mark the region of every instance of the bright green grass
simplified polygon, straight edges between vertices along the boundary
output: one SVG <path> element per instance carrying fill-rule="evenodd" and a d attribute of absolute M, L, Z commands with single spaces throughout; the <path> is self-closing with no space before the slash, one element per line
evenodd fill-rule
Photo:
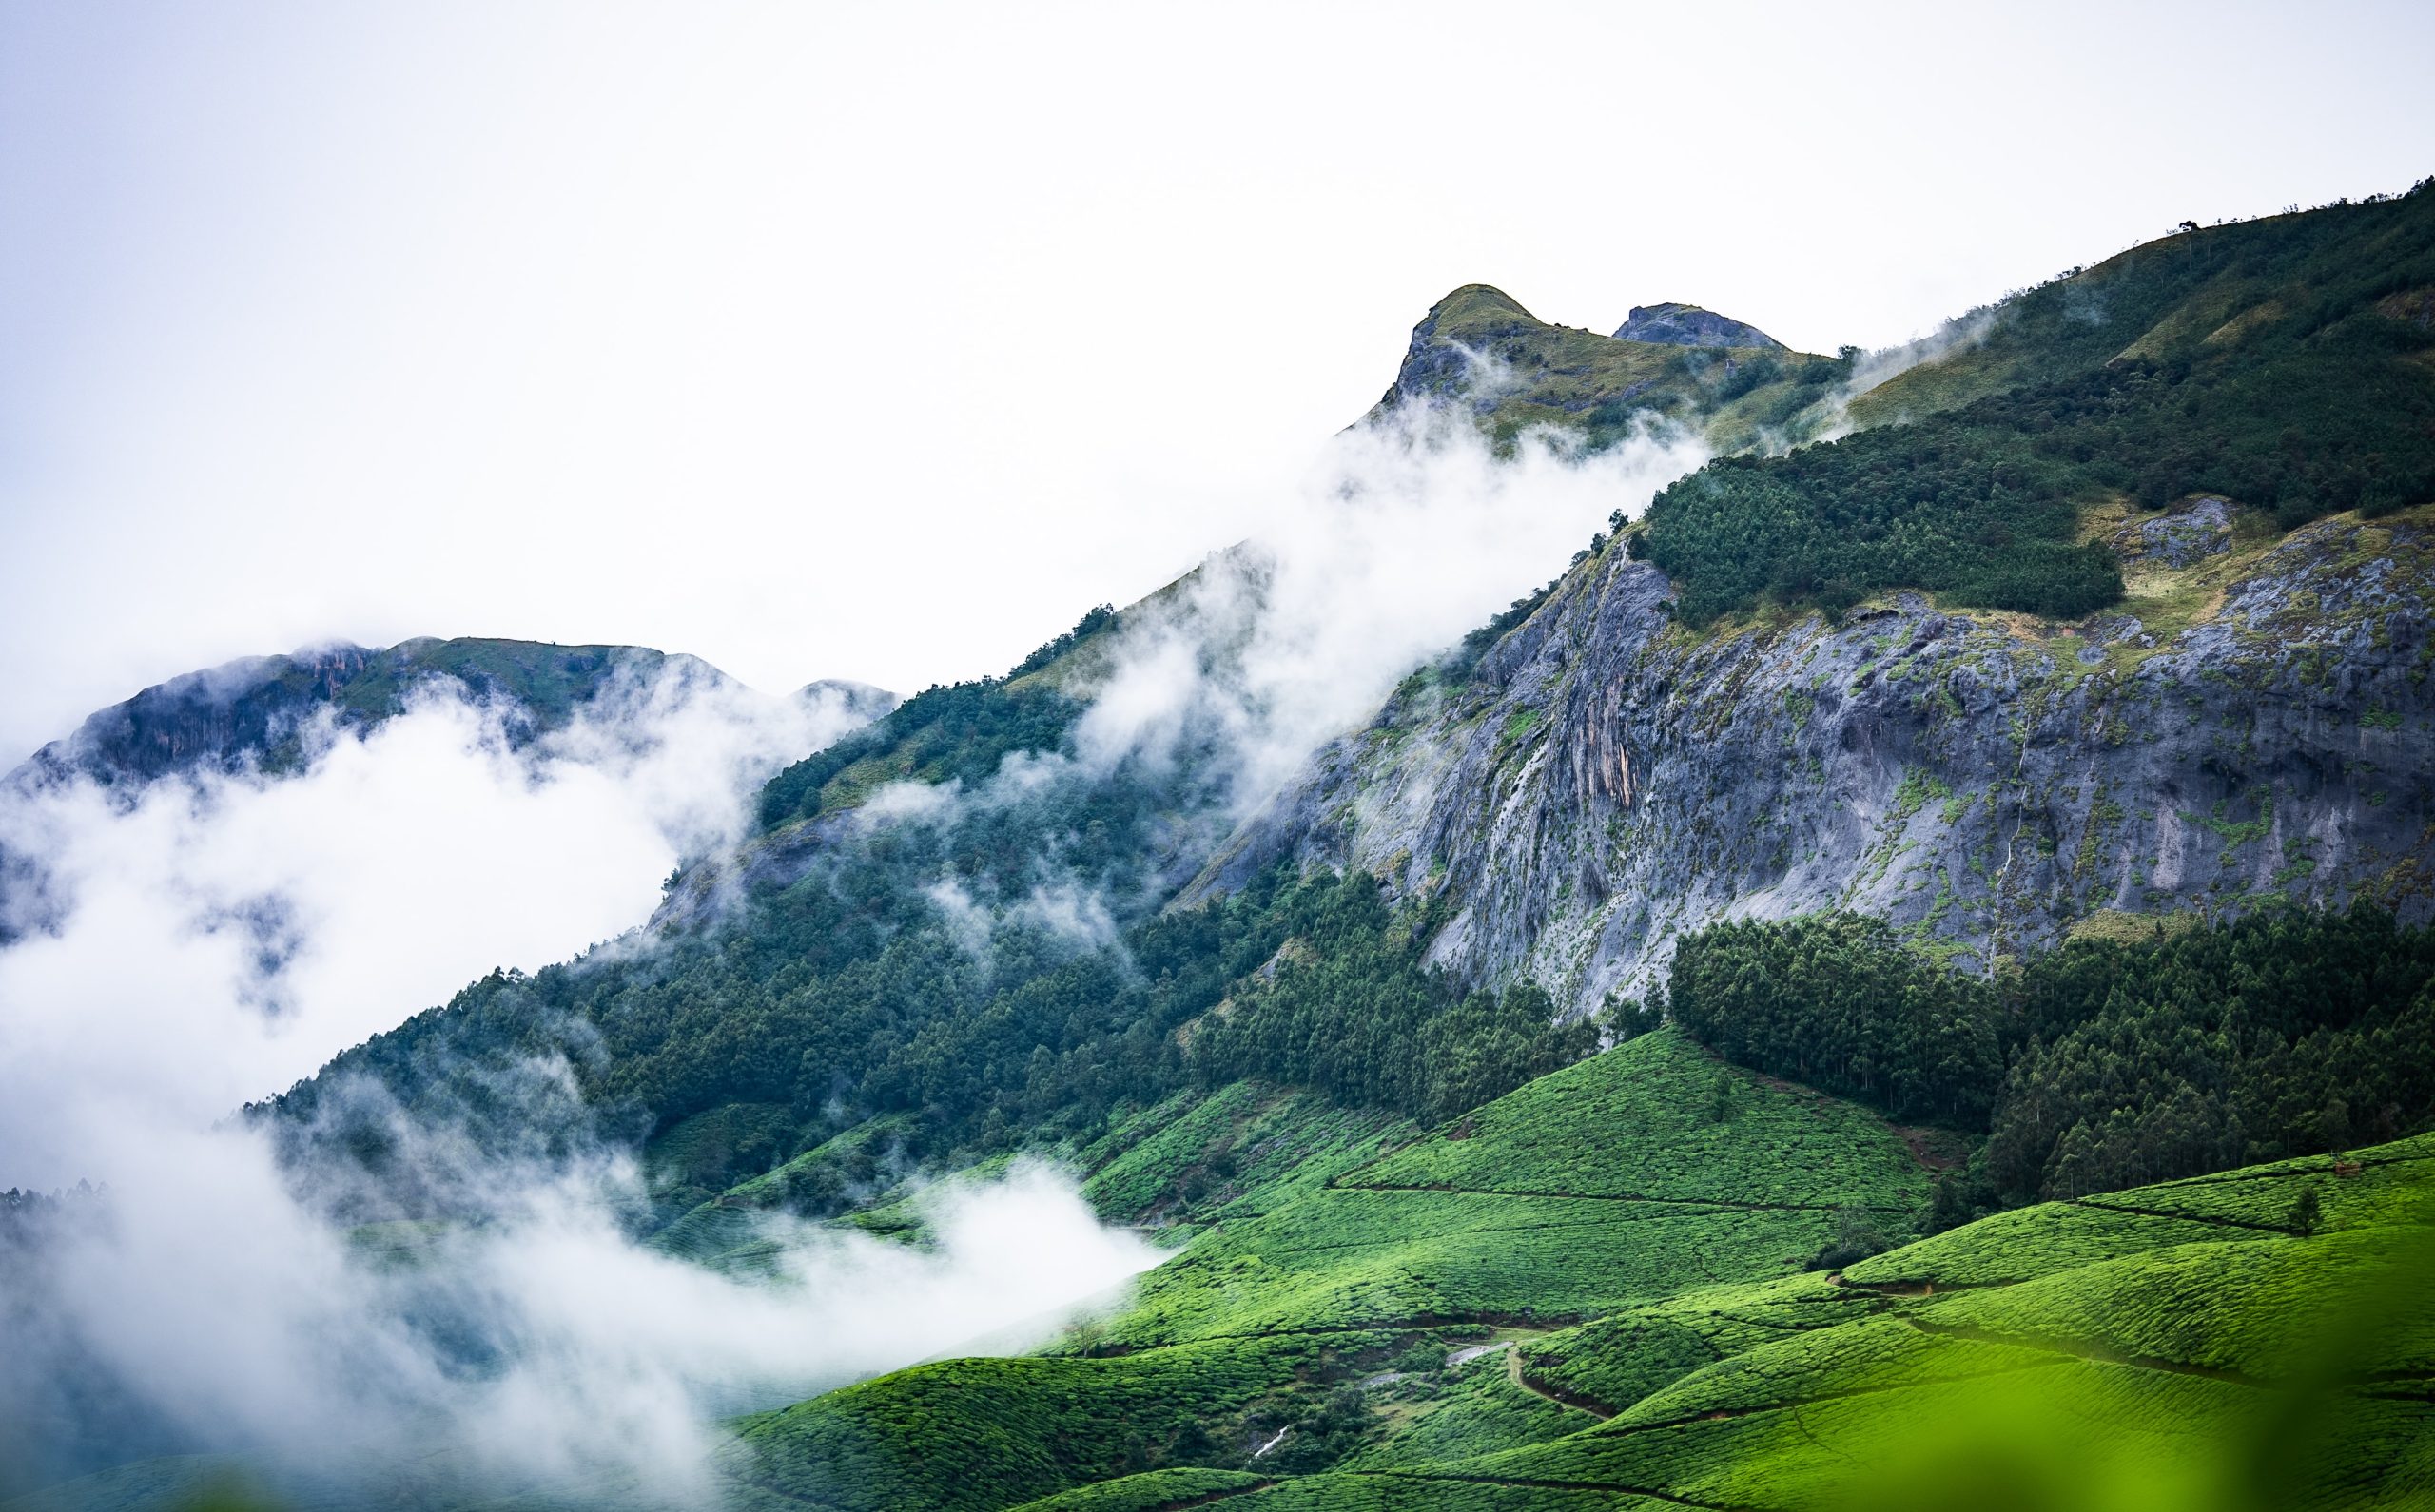
<path fill-rule="evenodd" d="M 2064 1348 L 2234 1372 L 2262 1379 L 2281 1374 L 2328 1334 L 2325 1297 L 2373 1293 L 2389 1299 L 2373 1333 L 2348 1351 L 2356 1368 L 2382 1374 L 2408 1372 L 2435 1359 L 2435 1321 L 2418 1289 L 2428 1278 L 2409 1271 L 2430 1252 L 2424 1231 L 2394 1227 L 2329 1233 L 2309 1239 L 2263 1239 L 2190 1245 L 2113 1260 L 2013 1288 L 1952 1294 L 1918 1313 L 1921 1324 L 2035 1341 Z"/>
<path fill-rule="evenodd" d="M 1613 1420 L 1618 1432 L 1694 1420 L 1721 1413 L 1745 1413 L 1860 1391 L 1879 1391 L 2055 1366 L 2064 1362 L 2053 1353 L 2018 1346 L 1923 1330 L 1905 1318 L 1888 1314 L 1861 1318 L 1812 1331 L 1776 1337 L 1687 1376 L 1640 1400 Z"/>
<path fill-rule="evenodd" d="M 1415 1412 L 1389 1437 L 1345 1460 L 1345 1469 L 1380 1469 L 1471 1455 L 1562 1437 L 1594 1424 L 1592 1415 L 1528 1389 L 1514 1379 L 1511 1366 L 1512 1345 L 1449 1368 L 1441 1394 Z"/>
<path fill-rule="evenodd" d="M 1654 1304 L 1628 1309 L 1525 1344 L 1521 1362 L 1529 1379 L 1613 1411 L 1625 1409 L 1684 1376 L 1760 1346 L 1870 1314 L 1881 1304 L 1874 1295 L 1831 1284 L 1821 1273 L 1812 1272 L 1781 1281 L 1703 1289 Z"/>
<path fill-rule="evenodd" d="M 1270 1478 L 1244 1471 L 1194 1468 L 1155 1470 L 1057 1494 L 1023 1505 L 1018 1512 L 1156 1512 L 1222 1493 L 1251 1490 L 1271 1483 Z"/>
<path fill-rule="evenodd" d="M 1511 1481 L 1549 1481 L 1654 1490 L 1690 1502 L 1737 1506 L 1820 1507 L 1848 1504 L 1912 1444 L 1934 1442 L 1954 1424 L 1979 1416 L 1994 1403 L 2020 1400 L 2022 1387 L 2012 1376 L 1983 1376 L 1838 1395 L 1821 1386 L 1801 1396 L 1801 1406 L 1645 1426 L 1617 1422 L 1564 1440 L 1437 1466 L 1448 1471 Z M 2199 1378 L 2070 1360 L 2042 1372 L 2038 1389 L 2082 1425 L 2080 1453 L 2121 1452 L 2153 1460 L 2165 1459 L 2194 1425 L 2228 1425 L 2248 1402 L 2249 1388 Z"/>
<path fill-rule="evenodd" d="M 1887 1274 L 1950 1286 L 1965 1275 L 1983 1288 L 1899 1296 L 1849 1288 L 1850 1301 L 1830 1305 L 1814 1278 L 1779 1289 L 1811 1316 L 1849 1320 L 1764 1338 L 1692 1332 L 1682 1314 L 1743 1314 L 1726 1290 L 1552 1335 L 1524 1361 L 1535 1379 L 1631 1383 L 1636 1361 L 1601 1359 L 1608 1352 L 1685 1355 L 1702 1343 L 1724 1354 L 1630 1403 L 1616 1418 L 1560 1440 L 1417 1467 L 1430 1474 L 1654 1491 L 1697 1503 L 1790 1508 L 1968 1504 L 1973 1465 L 2003 1467 L 1983 1492 L 2018 1506 L 2401 1505 L 2435 1487 L 2435 1230 L 2421 1226 L 2435 1197 L 2434 1140 L 2416 1140 L 2344 1159 L 2285 1164 L 2112 1195 L 2108 1209 L 2060 1203 L 1990 1219 L 1864 1263 Z M 2284 1213 L 2290 1185 L 2321 1181 L 2348 1189 L 2310 1237 L 2145 1215 L 2175 1201 Z M 2166 1230 L 2198 1236 L 2158 1243 Z"/>
<path fill-rule="evenodd" d="M 1312 1094 L 1245 1080 L 1204 1095 L 1181 1094 L 1129 1118 L 1081 1155 L 1088 1174 L 1083 1192 L 1107 1217 L 1132 1222 L 1186 1223 L 1255 1214 L 1317 1188 L 1412 1133 L 1407 1120 L 1375 1110 L 1346 1110 Z"/>
<path fill-rule="evenodd" d="M 2217 1226 L 2181 1218 L 2161 1218 L 2069 1203 L 2051 1203 L 2001 1213 L 1847 1267 L 1842 1273 L 1847 1281 L 1860 1285 L 1906 1289 L 2002 1285 L 2053 1274 L 2122 1254 L 2222 1238 L 2226 1231 Z"/>
<path fill-rule="evenodd" d="M 1334 1353 L 1383 1344 L 1376 1338 L 1323 1340 L 1305 1337 L 1206 1344 L 1134 1357 L 958 1360 L 913 1367 L 745 1421 L 736 1443 L 722 1453 L 721 1471 L 743 1506 L 811 1505 L 851 1512 L 935 1509 L 939 1512 L 988 1512 L 1147 1468 L 1150 1457 L 1191 1425 L 1230 1422 L 1248 1404 L 1327 1367 Z"/>
<path fill-rule="evenodd" d="M 1263 1491 L 1219 1503 L 1230 1512 L 1669 1512 L 1668 1502 L 1594 1490 L 1471 1483 L 1407 1471 L 1338 1473 L 1285 1481 Z"/>
<path fill-rule="evenodd" d="M 1664 1029 L 1537 1080 L 1461 1119 L 1452 1128 L 1347 1177 L 1357 1184 L 1831 1208 L 1854 1204 L 1908 1214 L 1926 1201 L 1928 1174 L 1883 1119 L 1854 1104 L 1761 1078 L 1723 1063 L 1677 1030 Z M 1722 1121 L 1714 1119 L 1720 1076 L 1728 1084 Z"/>
<path fill-rule="evenodd" d="M 1185 1319 L 1179 1298 L 1200 1298 L 1207 1319 L 1326 1318 L 1435 1305 L 1472 1281 L 1452 1261 L 1490 1237 L 1509 1248 L 1500 1267 L 1547 1299 L 1596 1292 L 1628 1271 L 1653 1294 L 1574 1328 L 1530 1337 L 1424 1385 L 1381 1386 L 1387 1408 L 1372 1441 L 1325 1473 L 1215 1485 L 1228 1506 L 1277 1509 L 1732 1506 L 1807 1509 L 1977 1504 L 1994 1507 L 2399 1505 L 2435 1489 L 2435 1234 L 2421 1224 L 2435 1192 L 2435 1135 L 2342 1158 L 2298 1161 L 2003 1214 L 1863 1262 L 1878 1289 L 1810 1271 L 1705 1285 L 1680 1281 L 1658 1256 L 1689 1252 L 1726 1270 L 1737 1260 L 1704 1225 L 1779 1214 L 1672 1212 L 1694 1231 L 1650 1245 L 1653 1204 L 1460 1192 L 1325 1190 L 1202 1235 L 1147 1287 L 1131 1325 Z M 1095 1365 L 1169 1373 L 1208 1351 L 1287 1345 L 1282 1339 L 1159 1347 Z M 1475 1121 L 1471 1138 L 1415 1147 L 1492 1143 L 1534 1125 L 1508 1110 Z M 1568 1226 L 1541 1258 L 1527 1223 L 1594 1208 L 1617 1216 Z M 1334 1380 L 1364 1341 L 1374 1360 L 1409 1335 L 1337 1334 Z M 2319 1217 L 2308 1237 L 2280 1228 L 2298 1191 L 2318 1190 Z M 1117 1482 L 1109 1506 L 1153 1506 L 1160 1482 Z M 1555 1400 L 1560 1394 L 1620 1410 L 1605 1421 Z"/>
<path fill-rule="evenodd" d="M 1728 1071 L 1685 1037 L 1666 1030 L 1530 1083 L 1419 1143 L 1361 1166 L 1347 1159 L 1361 1140 L 1384 1135 L 1373 1125 L 1325 1146 L 1330 1184 L 1302 1177 L 1269 1189 L 1279 1199 L 1218 1210 L 1220 1224 L 1142 1282 L 1134 1308 L 1112 1324 L 1112 1337 L 1137 1346 L 1278 1331 L 1456 1321 L 1574 1321 L 1714 1285 L 1778 1278 L 1800 1270 L 1828 1237 L 1837 1208 L 1866 1204 L 1895 1223 L 1926 1200 L 1926 1173 L 1883 1121 L 1849 1104 Z M 1209 1115 L 1198 1108 L 1176 1121 L 1196 1131 L 1183 1147 L 1206 1138 Z M 1246 1116 L 1250 1096 L 1235 1092 L 1227 1102 L 1225 1117 Z M 1722 1119 L 1711 1118 L 1720 1076 L 1731 1083 Z"/>
<path fill-rule="evenodd" d="M 1461 1320 L 1570 1320 L 1725 1279 L 1777 1275 L 1798 1270 L 1827 1237 L 1828 1216 L 1815 1212 L 1745 1212 L 1602 1200 L 1336 1189 L 1198 1239 L 1182 1255 L 1143 1279 L 1134 1308 L 1111 1324 L 1112 1336 L 1138 1345 L 1296 1329 Z"/>

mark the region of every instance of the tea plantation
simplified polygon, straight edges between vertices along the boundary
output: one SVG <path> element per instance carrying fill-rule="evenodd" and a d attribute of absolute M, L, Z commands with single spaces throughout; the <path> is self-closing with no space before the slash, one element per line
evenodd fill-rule
<path fill-rule="evenodd" d="M 775 1507 L 1159 1510 L 1219 1502 L 1244 1510 L 1927 1506 L 1980 1473 L 2016 1506 L 2403 1505 L 2435 1490 L 2435 1137 L 2008 1212 L 1832 1268 L 1817 1258 L 1857 1212 L 1899 1238 L 1925 1210 L 1932 1174 L 1896 1130 L 1858 1106 L 1724 1067 L 1686 1037 L 1663 1030 L 1535 1081 L 1433 1132 L 1248 1083 L 1170 1100 L 1102 1140 L 1087 1188 L 1107 1211 L 1164 1222 L 1178 1253 L 1142 1279 L 1129 1308 L 1039 1357 L 928 1364 L 742 1423 L 723 1469 L 744 1505 Z"/>

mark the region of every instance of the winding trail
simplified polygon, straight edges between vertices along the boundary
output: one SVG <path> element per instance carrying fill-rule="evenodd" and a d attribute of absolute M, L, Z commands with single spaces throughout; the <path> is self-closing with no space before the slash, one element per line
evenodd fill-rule
<path fill-rule="evenodd" d="M 1343 1192 L 1385 1192 L 1548 1200 L 1613 1203 L 1714 1212 L 1836 1212 L 1851 1207 L 1878 1212 L 1907 1213 L 1912 1210 L 1895 1206 L 1834 1203 L 1754 1202 L 1663 1196 L 1641 1193 L 1591 1193 L 1524 1189 L 1477 1189 L 1440 1183 L 1397 1183 L 1347 1180 L 1337 1176 L 1325 1183 L 1325 1190 Z"/>
<path fill-rule="evenodd" d="M 1593 1399 L 1532 1379 L 1524 1368 L 1521 1350 L 1517 1344 L 1508 1350 L 1508 1377 L 1516 1386 L 1568 1409 L 1580 1411 L 1602 1421 L 1614 1418 L 1617 1409 Z"/>

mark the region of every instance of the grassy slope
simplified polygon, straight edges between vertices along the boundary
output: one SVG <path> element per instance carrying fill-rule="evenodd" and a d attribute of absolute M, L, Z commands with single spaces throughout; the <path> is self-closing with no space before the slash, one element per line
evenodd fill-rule
<path fill-rule="evenodd" d="M 2435 1138 L 2420 1138 L 2347 1160 L 2307 1159 L 1997 1216 L 1793 1287 L 1724 1289 L 1553 1337 L 1523 1359 L 1534 1384 L 1609 1393 L 1610 1419 L 1556 1441 L 1404 1469 L 1394 1505 L 1471 1506 L 1481 1484 L 1555 1484 L 1622 1496 L 1649 1492 L 1694 1504 L 1782 1507 L 1918 1504 L 2000 1488 L 2018 1506 L 2405 1504 L 2435 1491 L 2435 1293 L 2428 1281 L 2435 1250 Z M 1362 1505 L 1375 1488 L 1313 1483 L 1244 1505 Z M 1692 1357 L 1704 1347 L 1722 1356 L 1652 1390 L 1634 1374 L 1635 1352 Z M 2309 1234 L 2295 1232 L 2294 1205 L 2313 1190 L 2322 1214 Z"/>
<path fill-rule="evenodd" d="M 1684 1037 L 1663 1031 L 1526 1086 L 1451 1128 L 1380 1155 L 1386 1140 L 1413 1138 L 1411 1127 L 1342 1113 L 1303 1095 L 1240 1086 L 1151 1110 L 1088 1185 L 1106 1210 L 1164 1216 L 1215 1154 L 1236 1152 L 1231 1184 L 1188 1210 L 1193 1237 L 1093 1344 L 1098 1356 L 946 1363 L 915 1367 L 750 1422 L 730 1470 L 739 1484 L 821 1505 L 1001 1507 L 1159 1462 L 1195 1423 L 1215 1441 L 1210 1459 L 1242 1462 L 1242 1445 L 1341 1383 L 1373 1377 L 1414 1343 L 1436 1349 L 1491 1336 L 1536 1338 L 1556 1323 L 1660 1301 L 1692 1289 L 1797 1275 L 1846 1203 L 1906 1211 L 1925 1196 L 1925 1174 L 1891 1129 L 1853 1107 L 1727 1072 Z M 1510 1378 L 1510 1348 L 1423 1375 L 1416 1399 L 1391 1408 L 1357 1453 L 1363 1464 L 1399 1464 L 1556 1437 L 1595 1420 Z M 1682 1110 L 1709 1105 L 1721 1073 L 1734 1084 L 1722 1123 Z M 1627 1193 L 1626 1171 L 1661 1192 Z M 1435 1185 L 1405 1191 L 1387 1184 L 1412 1178 Z"/>
<path fill-rule="evenodd" d="M 1142 1283 L 1135 1308 L 1111 1326 L 1112 1338 L 1142 1347 L 1222 1335 L 1417 1320 L 1483 1322 L 1586 1315 L 1708 1282 L 1782 1274 L 1820 1249 L 1838 1208 L 1853 1204 L 1908 1212 L 1926 1195 L 1926 1175 L 1884 1124 L 1855 1109 L 1729 1072 L 1685 1037 L 1664 1031 L 1529 1084 L 1435 1135 L 1258 1215 L 1221 1225 Z M 1736 1087 L 1723 1123 L 1707 1123 L 1702 1112 L 1722 1074 Z M 1811 1128 L 1840 1131 L 1836 1141 L 1811 1138 Z"/>
<path fill-rule="evenodd" d="M 1529 1085 L 1449 1129 L 1315 1185 L 1281 1178 L 1152 1276 L 1098 1357 L 945 1363 L 887 1377 L 751 1423 L 737 1471 L 777 1505 L 1006 1507 L 1147 1509 L 1218 1498 L 1249 1509 L 1904 1505 L 1918 1475 L 1949 1490 L 1990 1463 L 2022 1505 L 2230 1505 L 2227 1475 L 2276 1504 L 2387 1504 L 2435 1489 L 2434 1135 L 2345 1157 L 2302 1160 L 2001 1214 L 1853 1265 L 1840 1276 L 1796 1270 L 1790 1249 L 1824 1231 L 1821 1210 L 1785 1209 L 1755 1243 L 1744 1213 L 1707 1202 L 1729 1184 L 1793 1201 L 1914 1200 L 1923 1178 L 1892 1132 L 1848 1105 L 1747 1080 L 1726 1123 L 1682 1111 L 1712 1102 L 1715 1064 L 1671 1034 L 1658 1034 Z M 1226 1453 L 1262 1405 L 1365 1379 L 1379 1411 L 1365 1440 L 1330 1468 L 1301 1475 Z M 1160 1120 L 1169 1160 L 1200 1131 L 1255 1121 L 1263 1094 L 1231 1089 Z M 1467 1308 L 1475 1338 L 1495 1329 L 1506 1347 L 1414 1376 L 1385 1362 L 1412 1344 L 1452 1345 Z M 1208 1467 L 1158 1463 L 1190 1424 L 1223 1429 Z M 1597 1314 L 1561 1330 L 1493 1313 L 1529 1292 L 1538 1310 Z M 1418 1176 L 1460 1191 L 1379 1189 Z"/>
<path fill-rule="evenodd" d="M 1980 320 L 1956 322 L 1974 334 L 1943 356 L 1898 374 L 1852 401 L 1851 419 L 1864 427 L 1946 411 L 2021 385 L 2050 381 L 2120 359 L 2207 359 L 2271 335 L 2277 323 L 2305 316 L 2322 300 L 2366 304 L 2386 295 L 2378 280 L 2385 271 L 2411 266 L 2425 256 L 2425 207 L 2390 204 L 2308 211 L 2206 228 L 2140 244 L 2064 280 L 1998 304 Z"/>

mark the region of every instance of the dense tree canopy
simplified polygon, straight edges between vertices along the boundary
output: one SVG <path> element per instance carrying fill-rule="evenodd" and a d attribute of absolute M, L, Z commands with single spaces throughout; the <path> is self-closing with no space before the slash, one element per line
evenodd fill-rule
<path fill-rule="evenodd" d="M 1724 457 L 1660 493 L 1630 547 L 1677 580 L 1682 615 L 1695 624 L 1765 602 L 1836 610 L 1898 586 L 1937 591 L 1958 604 L 2076 618 L 2115 600 L 2123 586 L 2110 552 L 2077 539 L 2079 503 L 2118 492 L 2152 509 L 2202 491 L 2270 512 L 2284 528 L 2354 506 L 2371 514 L 2435 499 L 2435 327 L 2425 317 L 2424 291 L 2435 282 L 2435 193 L 2423 189 L 2400 200 L 2216 228 L 2140 248 L 2098 274 L 2057 280 L 1996 307 L 1964 363 L 2010 378 L 1973 403 L 1770 457 Z"/>
<path fill-rule="evenodd" d="M 2098 1192 L 2399 1137 L 2435 1125 L 2435 931 L 2400 928 L 2389 915 L 2368 907 L 2343 915 L 2283 908 L 2138 942 L 2080 941 L 2031 958 L 1990 982 L 1948 971 L 1909 949 L 1880 922 L 1844 915 L 1720 925 L 1685 940 L 1676 956 L 1666 997 L 1678 1022 L 1731 1060 L 1871 1101 L 1894 1114 L 1988 1132 L 1984 1178 L 2007 1201 Z"/>

